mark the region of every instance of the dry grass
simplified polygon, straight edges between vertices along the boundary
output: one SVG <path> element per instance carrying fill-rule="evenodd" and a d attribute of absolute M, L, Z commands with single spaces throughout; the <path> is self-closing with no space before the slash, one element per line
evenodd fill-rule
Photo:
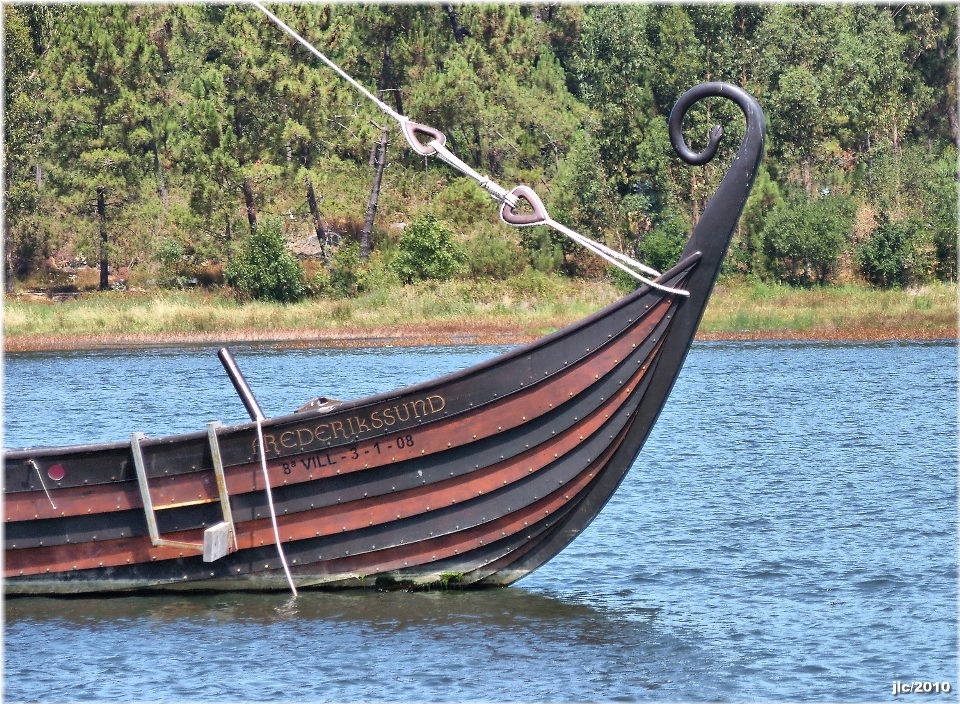
<path fill-rule="evenodd" d="M 183 343 L 260 342 L 285 345 L 433 344 L 447 342 L 520 342 L 538 337 L 584 316 L 617 298 L 617 292 L 609 283 L 527 275 L 506 281 L 455 281 L 377 290 L 352 300 L 317 299 L 290 305 L 238 302 L 217 292 L 97 293 L 56 301 L 43 297 L 23 295 L 6 299 L 4 313 L 5 351 Z M 783 286 L 761 285 L 718 286 L 701 325 L 699 339 L 921 339 L 957 337 L 957 285 L 939 284 L 909 291 L 885 291 L 856 287 L 798 290 Z"/>
<path fill-rule="evenodd" d="M 538 276 L 491 282 L 453 281 L 377 290 L 354 299 L 317 299 L 289 305 L 254 302 L 243 304 L 217 293 L 194 291 L 147 294 L 132 292 L 97 293 L 55 301 L 41 296 L 22 296 L 7 298 L 4 312 L 5 346 L 6 351 L 128 344 L 159 344 L 163 342 L 280 341 L 290 345 L 300 339 L 321 344 L 357 344 L 361 340 L 384 340 L 393 344 L 441 342 L 451 339 L 491 342 L 531 339 L 579 318 L 616 299 L 617 293 L 609 284 Z"/>
<path fill-rule="evenodd" d="M 700 326 L 700 339 L 928 339 L 957 337 L 957 284 L 936 284 L 910 290 L 880 290 L 858 286 L 847 286 L 831 288 L 796 289 L 786 286 L 758 284 L 750 286 L 717 287 Z"/>

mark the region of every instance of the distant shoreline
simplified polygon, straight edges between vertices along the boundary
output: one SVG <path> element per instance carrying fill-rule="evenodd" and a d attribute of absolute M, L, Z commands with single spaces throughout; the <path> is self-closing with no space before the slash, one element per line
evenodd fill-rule
<path fill-rule="evenodd" d="M 505 281 L 452 281 L 399 287 L 346 299 L 311 299 L 288 305 L 259 302 L 240 303 L 218 291 L 111 292 L 61 300 L 33 295 L 7 296 L 4 300 L 4 349 L 5 353 L 199 345 L 239 345 L 280 348 L 416 346 L 470 344 L 515 345 L 530 342 L 583 318 L 618 299 L 620 295 L 608 282 L 541 277 L 536 288 L 523 278 Z M 776 284 L 717 286 L 705 312 L 697 341 L 876 341 L 958 339 L 957 284 L 936 284 L 913 290 L 878 290 L 862 287 L 796 289 Z"/>
<path fill-rule="evenodd" d="M 483 324 L 462 328 L 442 324 L 426 323 L 369 328 L 349 327 L 337 329 L 284 330 L 237 330 L 226 332 L 149 333 L 94 335 L 73 334 L 21 335 L 4 338 L 4 353 L 52 351 L 80 351 L 104 349 L 127 349 L 184 346 L 212 346 L 237 345 L 284 349 L 307 348 L 340 348 L 463 345 L 516 345 L 530 342 L 542 336 L 537 331 L 514 325 Z M 957 328 L 936 329 L 904 327 L 858 328 L 771 331 L 767 330 L 732 332 L 699 332 L 696 341 L 805 341 L 809 342 L 957 340 Z"/>

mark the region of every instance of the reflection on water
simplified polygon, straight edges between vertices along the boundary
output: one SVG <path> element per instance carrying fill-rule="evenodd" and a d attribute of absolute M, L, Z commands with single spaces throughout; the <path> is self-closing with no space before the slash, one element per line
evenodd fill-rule
<path fill-rule="evenodd" d="M 480 591 L 352 591 L 318 592 L 304 591 L 297 597 L 284 593 L 232 593 L 191 595 L 187 597 L 165 595 L 149 596 L 116 596 L 96 599 L 67 598 L 11 597 L 5 603 L 7 623 L 58 621 L 67 628 L 108 621 L 147 621 L 171 625 L 178 622 L 205 623 L 244 623 L 263 626 L 297 622 L 324 621 L 346 624 L 360 624 L 373 629 L 394 630 L 432 626 L 456 628 L 480 621 L 494 627 L 508 628 L 535 622 L 550 623 L 559 627 L 576 623 L 601 625 L 600 631 L 609 631 L 610 623 L 602 612 L 585 604 L 571 602 L 519 588 L 496 588 Z"/>
<path fill-rule="evenodd" d="M 4 689 L 9 700 L 295 701 L 526 700 L 890 700 L 893 679 L 957 682 L 957 353 L 952 343 L 818 344 L 712 343 L 696 345 L 640 458 L 598 518 L 562 554 L 512 588 L 472 592 L 303 592 L 296 601 L 284 593 L 57 599 L 19 598 L 5 601 Z M 243 411 L 210 348 L 7 356 L 4 367 L 6 446 L 124 439 L 132 429 L 156 435 L 202 429 L 205 420 L 243 421 Z M 268 413 L 288 412 L 314 395 L 354 398 L 420 381 L 488 358 L 500 349 L 458 347 L 393 350 L 237 350 L 240 365 Z M 925 701 L 948 699 L 942 694 L 902 696 Z"/>
<path fill-rule="evenodd" d="M 32 697 L 46 691 L 50 698 L 113 699 L 144 691 L 165 699 L 202 699 L 369 700 L 375 698 L 432 700 L 587 699 L 606 693 L 630 698 L 658 687 L 665 674 L 656 652 L 667 646 L 678 654 L 688 649 L 655 631 L 655 614 L 649 611 L 637 622 L 581 604 L 512 588 L 473 592 L 303 593 L 296 599 L 288 595 L 231 594 L 71 600 L 20 598 L 7 600 L 7 648 L 14 650 L 46 640 L 42 658 L 7 659 L 7 694 L 21 692 L 23 680 L 30 680 Z M 51 684 L 71 681 L 70 689 L 43 690 L 39 682 Z M 51 677 L 49 663 L 58 663 L 59 676 Z M 551 670 L 548 682 L 538 675 L 544 668 Z"/>

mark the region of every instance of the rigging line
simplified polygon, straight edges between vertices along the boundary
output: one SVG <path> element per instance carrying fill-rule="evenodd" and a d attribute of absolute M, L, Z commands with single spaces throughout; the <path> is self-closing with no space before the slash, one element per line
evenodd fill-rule
<path fill-rule="evenodd" d="M 277 548 L 286 578 L 293 594 L 296 597 L 298 593 L 292 578 L 284 553 L 279 532 L 275 508 L 272 495 L 265 454 L 264 441 L 262 430 L 262 417 L 256 418 L 258 443 L 262 470 L 265 482 L 266 491 Z"/>
<path fill-rule="evenodd" d="M 636 279 L 654 288 L 665 292 L 688 297 L 690 293 L 686 290 L 669 287 L 643 276 L 627 266 L 610 256 L 601 249 L 602 245 L 573 231 L 548 217 L 545 221 L 536 224 L 547 225 L 560 232 L 614 266 Z M 625 256 L 620 255 L 631 264 L 641 266 L 645 271 L 649 268 Z"/>
<path fill-rule="evenodd" d="M 509 205 L 511 209 L 518 205 L 518 200 L 512 191 L 508 191 L 487 177 L 478 173 L 445 147 L 445 137 L 438 131 L 413 122 L 407 117 L 394 110 L 367 89 L 256 0 L 248 0 L 251 4 L 264 13 L 267 17 L 376 105 L 386 114 L 398 122 L 405 137 L 412 148 L 425 157 L 435 154 L 443 161 L 475 181 L 499 203 Z M 666 287 L 638 274 L 627 266 L 632 267 L 658 277 L 659 272 L 623 254 L 587 238 L 546 216 L 541 222 L 530 224 L 544 224 L 579 243 L 590 251 L 639 280 L 655 288 L 680 295 L 690 295 L 685 291 Z M 427 145 L 420 144 L 413 134 L 418 131 L 434 136 Z"/>
<path fill-rule="evenodd" d="M 256 0 L 250 0 L 251 4 L 259 9 L 279 27 L 323 62 L 375 104 L 385 113 L 402 124 L 409 119 L 399 114 L 378 98 L 331 60 L 329 59 L 301 36 Z"/>
<path fill-rule="evenodd" d="M 628 265 L 633 266 L 642 271 L 655 277 L 660 276 L 661 272 L 639 262 L 624 254 L 606 246 L 599 242 L 586 237 L 548 217 L 544 224 L 546 224 L 577 242 L 589 248 L 601 251 L 614 258 Z"/>

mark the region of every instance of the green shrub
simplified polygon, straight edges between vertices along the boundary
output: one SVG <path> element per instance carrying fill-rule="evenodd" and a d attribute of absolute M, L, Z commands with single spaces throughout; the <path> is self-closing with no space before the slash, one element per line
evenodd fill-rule
<path fill-rule="evenodd" d="M 929 194 L 925 200 L 929 203 L 930 219 L 933 231 L 932 238 L 936 254 L 936 273 L 941 280 L 955 281 L 958 266 L 957 243 L 958 191 L 957 151 L 950 147 L 942 158 L 935 163 L 935 177 L 926 181 Z"/>
<path fill-rule="evenodd" d="M 434 197 L 433 204 L 435 211 L 445 220 L 460 226 L 466 226 L 475 222 L 490 221 L 496 217 L 497 207 L 488 194 L 475 182 L 469 179 L 460 178 L 455 180 Z"/>
<path fill-rule="evenodd" d="M 523 298 L 546 298 L 557 297 L 562 293 L 561 277 L 542 272 L 528 267 L 521 275 L 514 276 L 507 280 L 506 285 L 513 295 Z"/>
<path fill-rule="evenodd" d="M 611 282 L 620 293 L 625 294 L 635 290 L 643 283 L 616 267 L 611 266 L 607 268 L 607 274 Z M 643 275 L 650 279 L 649 275 L 643 274 Z"/>
<path fill-rule="evenodd" d="M 766 218 L 773 209 L 783 204 L 783 199 L 778 184 L 773 180 L 765 167 L 761 166 L 753 187 L 747 200 L 731 245 L 723 264 L 723 273 L 729 275 L 742 274 L 748 276 L 763 276 L 765 272 L 762 254 L 763 250 L 762 235 Z"/>
<path fill-rule="evenodd" d="M 360 254 L 360 245 L 355 242 L 347 242 L 338 247 L 332 259 L 329 277 L 329 286 L 335 296 L 342 297 L 350 297 L 358 295 L 366 289 L 366 272 Z"/>
<path fill-rule="evenodd" d="M 12 250 L 13 271 L 17 277 L 23 277 L 38 267 L 40 262 L 49 256 L 49 239 L 35 218 L 24 223 L 15 232 L 11 232 L 10 242 L 8 244 Z"/>
<path fill-rule="evenodd" d="M 390 266 L 404 284 L 422 280 L 446 280 L 461 270 L 466 259 L 466 255 L 455 240 L 453 231 L 444 223 L 430 214 L 416 218 L 404 231 L 398 243 L 398 252 Z"/>
<path fill-rule="evenodd" d="M 958 191 L 957 150 L 953 145 L 932 142 L 927 145 L 905 145 L 902 150 L 895 150 L 886 145 L 880 147 L 870 159 L 867 169 L 866 191 L 876 211 L 887 214 L 897 223 L 879 222 L 869 242 L 854 253 L 865 276 L 871 280 L 884 281 L 881 286 L 909 285 L 935 276 L 942 280 L 955 280 L 957 270 L 957 215 Z M 895 232 L 904 228 L 910 231 Z"/>
<path fill-rule="evenodd" d="M 559 273 L 565 262 L 564 251 L 564 244 L 574 246 L 572 242 L 564 236 L 543 227 L 525 227 L 520 230 L 521 245 L 526 254 L 533 269 L 545 273 Z"/>
<path fill-rule="evenodd" d="M 678 217 L 671 217 L 655 227 L 648 233 L 644 237 L 638 246 L 638 253 L 640 261 L 662 272 L 676 264 L 685 246 L 688 237 L 685 223 Z"/>
<path fill-rule="evenodd" d="M 190 267 L 185 261 L 187 251 L 181 242 L 172 238 L 163 238 L 156 249 L 156 258 L 160 264 L 159 277 L 157 282 L 159 286 L 169 288 L 182 288 L 187 287 Z"/>
<path fill-rule="evenodd" d="M 312 298 L 324 297 L 335 293 L 334 289 L 331 283 L 331 273 L 325 268 L 321 267 L 314 272 L 305 282 L 305 294 Z"/>
<path fill-rule="evenodd" d="M 513 241 L 505 238 L 502 234 L 494 230 L 491 234 L 481 233 L 467 242 L 467 262 L 471 275 L 475 278 L 485 278 L 504 279 L 522 272 L 525 266 L 525 260 L 523 253 Z"/>
<path fill-rule="evenodd" d="M 775 207 L 765 221 L 763 233 L 763 244 L 769 270 L 778 279 L 794 285 L 824 284 L 833 273 L 853 224 L 854 209 L 851 199 L 837 196 L 829 196 L 793 204 L 782 204 Z"/>
<path fill-rule="evenodd" d="M 302 299 L 306 291 L 303 279 L 304 273 L 301 265 L 289 251 L 282 233 L 279 219 L 263 220 L 244 241 L 225 272 L 227 282 L 244 297 L 260 300 L 270 300 L 285 303 L 294 302 Z"/>
<path fill-rule="evenodd" d="M 175 239 L 169 238 L 165 238 L 159 244 L 157 248 L 157 258 L 164 267 L 172 271 L 177 271 L 186 253 L 185 249 L 182 243 Z"/>
<path fill-rule="evenodd" d="M 866 279 L 875 285 L 886 288 L 897 287 L 926 280 L 933 263 L 932 248 L 923 222 L 916 219 L 909 219 L 901 221 L 892 221 L 884 214 L 879 217 L 879 222 L 869 237 L 860 247 L 857 253 L 857 261 Z"/>

